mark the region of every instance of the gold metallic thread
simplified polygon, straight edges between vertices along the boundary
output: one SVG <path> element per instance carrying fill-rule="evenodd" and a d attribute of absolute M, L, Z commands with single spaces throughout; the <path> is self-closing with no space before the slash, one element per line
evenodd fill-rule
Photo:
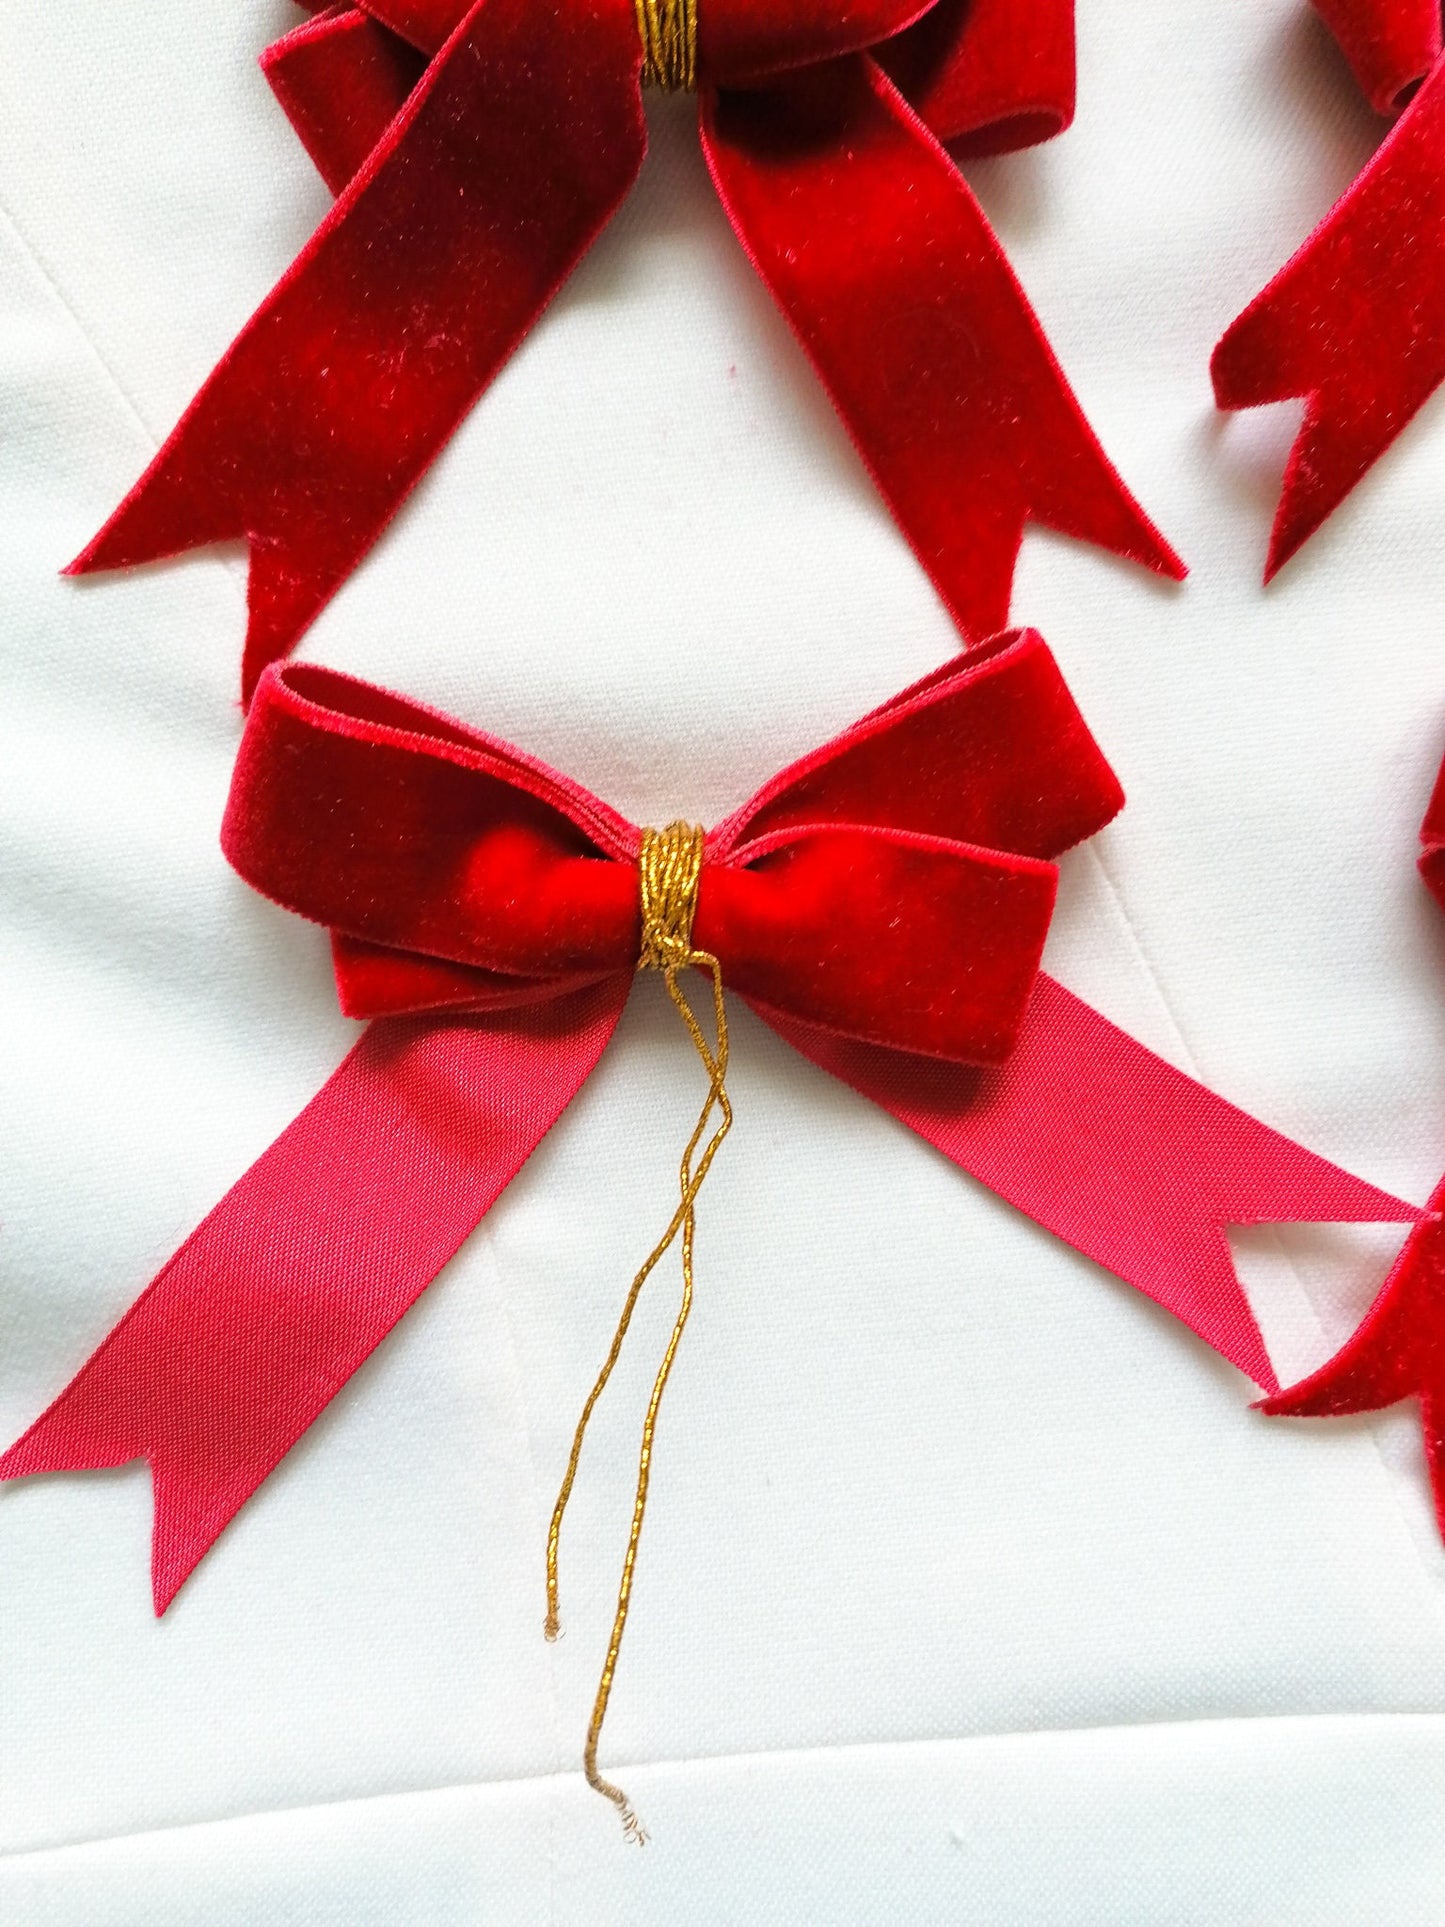
<path fill-rule="evenodd" d="M 720 964 L 713 954 L 693 948 L 691 933 L 704 848 L 703 830 L 678 821 L 662 831 L 644 829 L 640 846 L 641 942 L 638 969 L 658 969 L 710 1080 L 707 1095 L 679 1164 L 679 1202 L 666 1230 L 631 1283 L 607 1357 L 584 1406 L 550 1524 L 547 1547 L 547 1639 L 558 1635 L 558 1548 L 562 1521 L 574 1484 L 587 1425 L 619 1357 L 643 1285 L 680 1233 L 683 1287 L 680 1305 L 652 1391 L 643 1428 L 632 1520 L 609 1643 L 588 1729 L 583 1758 L 587 1783 L 618 1807 L 626 1833 L 640 1844 L 647 1838 L 623 1790 L 599 1776 L 597 1753 L 630 1606 L 637 1552 L 646 1508 L 658 1412 L 692 1303 L 695 1200 L 734 1117 L 724 1082 L 728 1063 L 728 1035 Z M 710 1046 L 678 980 L 679 972 L 696 965 L 712 977 L 716 1046 Z M 703 1140 L 716 1109 L 720 1119 L 704 1147 Z"/>
<path fill-rule="evenodd" d="M 697 31 L 696 0 L 634 0 L 635 15 L 643 50 L 642 78 L 644 85 L 654 85 L 666 91 L 696 91 Z"/>

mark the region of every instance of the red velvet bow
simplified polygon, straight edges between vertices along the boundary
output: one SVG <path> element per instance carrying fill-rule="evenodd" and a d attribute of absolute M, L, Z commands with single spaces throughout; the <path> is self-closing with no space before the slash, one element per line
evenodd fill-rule
<path fill-rule="evenodd" d="M 1301 396 L 1306 403 L 1303 423 L 1291 451 L 1270 541 L 1265 577 L 1269 579 L 1317 529 L 1445 378 L 1445 96 L 1440 0 L 1315 0 L 1376 111 L 1401 117 L 1370 163 L 1286 265 L 1228 328 L 1215 349 L 1211 366 L 1217 405 L 1232 411 Z"/>
<path fill-rule="evenodd" d="M 626 195 L 645 154 L 639 27 L 632 0 L 571 0 L 563 10 L 512 0 L 367 0 L 331 6 L 270 48 L 263 64 L 283 105 L 338 199 L 315 235 L 227 352 L 139 483 L 75 563 L 75 573 L 133 564 L 227 538 L 248 538 L 252 560 L 243 691 L 292 644 L 359 561 Z M 900 526 L 966 635 L 988 635 L 1003 623 L 1023 524 L 1032 517 L 1176 576 L 1184 570 L 1124 487 L 1087 425 L 982 212 L 935 135 L 999 149 L 1058 130 L 1073 113 L 1072 0 L 942 0 L 920 20 L 921 0 L 701 0 L 696 34 L 703 145 L 722 202 L 741 243 L 803 344 Z M 911 90 L 917 113 L 884 68 Z"/>
<path fill-rule="evenodd" d="M 0 1460 L 0 1477 L 150 1460 L 156 1491 L 154 1590 L 159 1611 L 241 1505 L 452 1255 L 564 1110 L 605 1047 L 633 982 L 639 946 L 638 830 L 584 790 L 518 751 L 395 696 L 320 668 L 297 666 L 263 676 L 243 741 L 224 827 L 225 852 L 249 882 L 332 931 L 342 1000 L 353 1013 L 382 1014 L 308 1107 L 192 1234 L 46 1413 Z M 1224 1239 L 1223 1225 L 1282 1219 L 1411 1220 L 1419 1213 L 1311 1155 L 1156 1058 L 1036 968 L 1054 894 L 1053 856 L 1106 823 L 1123 799 L 1040 638 L 1028 632 L 997 638 L 914 687 L 769 783 L 707 838 L 693 936 L 720 958 L 729 988 L 810 1060 L 857 1088 L 1051 1230 L 1157 1299 L 1268 1389 L 1276 1383 Z"/>
<path fill-rule="evenodd" d="M 720 959 L 727 985 L 770 1020 L 959 1063 L 1000 1063 L 1013 1047 L 1034 982 L 1054 900 L 1054 856 L 1109 820 L 1123 797 L 1039 640 L 1012 640 L 930 678 L 778 778 L 707 836 L 692 941 Z M 350 1016 L 375 1017 L 442 1009 L 505 1010 L 610 980 L 625 989 L 640 955 L 639 831 L 578 785 L 495 740 L 465 732 L 409 702 L 326 670 L 299 665 L 264 678 L 242 744 L 222 834 L 228 860 L 255 889 L 331 930 L 341 1004 Z M 1030 730 L 999 756 L 1020 707 Z"/>
<path fill-rule="evenodd" d="M 1445 1538 L 1445 1179 L 1441 1180 L 1364 1320 L 1339 1352 L 1308 1378 L 1262 1403 L 1263 1409 L 1275 1415 L 1306 1417 L 1346 1416 L 1383 1409 L 1409 1397 L 1419 1399 L 1427 1462 L 1441 1534 Z M 1419 868 L 1433 896 L 1445 908 L 1445 770 L 1442 766 L 1422 827 Z"/>

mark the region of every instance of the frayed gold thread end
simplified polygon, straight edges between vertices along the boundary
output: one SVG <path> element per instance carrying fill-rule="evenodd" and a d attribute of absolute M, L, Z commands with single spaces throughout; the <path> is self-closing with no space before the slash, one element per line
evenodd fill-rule
<path fill-rule="evenodd" d="M 649 1836 L 643 1827 L 634 1809 L 627 1803 L 619 1810 L 625 1838 L 639 1847 L 645 1847 L 648 1843 Z"/>

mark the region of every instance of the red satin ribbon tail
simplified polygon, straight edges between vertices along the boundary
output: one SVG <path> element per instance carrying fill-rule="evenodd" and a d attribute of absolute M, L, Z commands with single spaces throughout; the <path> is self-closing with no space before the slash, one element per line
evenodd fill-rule
<path fill-rule="evenodd" d="M 1271 1415 L 1320 1418 L 1360 1414 L 1384 1409 L 1408 1397 L 1419 1398 L 1427 1461 L 1441 1533 L 1445 1538 L 1445 1214 L 1444 1182 L 1431 1198 L 1428 1214 L 1413 1230 L 1382 1289 L 1356 1332 L 1333 1358 L 1304 1380 L 1262 1401 L 1259 1408 Z"/>
<path fill-rule="evenodd" d="M 452 433 L 526 334 L 633 184 L 645 149 L 636 22 L 628 0 L 579 0 L 559 34 L 555 17 L 529 0 L 478 0 L 428 67 L 302 252 L 229 349 L 139 483 L 69 570 L 75 573 L 126 566 L 242 536 L 251 543 L 252 579 L 243 691 L 248 696 L 264 663 L 286 653 L 375 541 Z M 332 152 L 330 122 L 320 136 L 327 165 L 344 172 L 352 156 Z"/>
<path fill-rule="evenodd" d="M 774 1023 L 794 1047 L 886 1109 L 1037 1222 L 1159 1303 L 1269 1392 L 1278 1385 L 1256 1319 L 1237 1277 L 1225 1234 L 1226 1225 L 1268 1222 L 1409 1222 L 1420 1211 L 1362 1182 L 1239 1110 L 1160 1059 L 1050 978 L 1041 974 L 1015 1052 L 1004 1067 L 983 1072 L 911 1059 Z"/>
<path fill-rule="evenodd" d="M 374 1025 L 309 1105 L 209 1214 L 38 1421 L 0 1459 L 0 1478 L 150 1461 L 155 1493 L 153 1593 L 160 1614 L 224 1527 L 453 1255 L 569 1103 L 609 1040 L 630 986 L 629 976 L 490 1022 L 395 1021 Z"/>
<path fill-rule="evenodd" d="M 1310 537 L 1402 430 L 1445 376 L 1445 63 L 1440 63 L 1373 159 L 1302 247 L 1229 327 L 1214 350 L 1210 368 L 1218 408 L 1236 410 L 1302 397 L 1306 403 L 1303 423 L 1289 456 L 1264 574 L 1268 581 Z"/>
<path fill-rule="evenodd" d="M 1185 568 L 1130 494 L 1092 433 L 983 212 L 950 158 L 875 62 L 860 55 L 808 69 L 765 89 L 703 95 L 702 128 L 707 163 L 738 239 L 812 361 L 881 493 L 952 614 L 971 638 L 991 634 L 1006 623 L 1014 569 L 1024 525 L 1034 519 L 1179 579 Z"/>
<path fill-rule="evenodd" d="M 152 1439 L 141 1403 L 155 1396 L 144 1349 L 160 1337 L 141 1320 L 134 1345 L 117 1342 L 97 1354 L 29 1432 L 0 1458 L 0 1478 L 8 1479 L 46 1472 L 104 1469 L 143 1459 L 150 1464 L 153 1492 L 152 1587 L 155 1614 L 162 1615 L 189 1574 L 242 1505 L 284 1455 L 293 1439 L 245 1463 L 198 1471 L 188 1456 L 174 1457 L 162 1432 Z"/>

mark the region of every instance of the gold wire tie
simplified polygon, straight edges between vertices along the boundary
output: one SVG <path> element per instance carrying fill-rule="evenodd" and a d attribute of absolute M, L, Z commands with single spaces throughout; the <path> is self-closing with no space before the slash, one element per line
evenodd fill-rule
<path fill-rule="evenodd" d="M 643 50 L 642 79 L 644 85 L 654 85 L 666 91 L 696 91 L 697 31 L 696 0 L 634 0 L 635 15 Z"/>
<path fill-rule="evenodd" d="M 609 1643 L 583 1750 L 587 1783 L 618 1807 L 627 1836 L 642 1845 L 647 1838 L 623 1790 L 598 1775 L 597 1752 L 629 1611 L 638 1546 L 646 1507 L 657 1416 L 693 1299 L 693 1254 L 696 1198 L 734 1116 L 725 1086 L 729 1047 L 721 967 L 715 955 L 693 948 L 691 935 L 704 849 L 704 831 L 679 821 L 663 830 L 643 829 L 639 856 L 642 930 L 638 970 L 658 969 L 709 1077 L 708 1093 L 679 1164 L 680 1202 L 666 1230 L 634 1278 L 606 1358 L 579 1419 L 548 1533 L 546 1638 L 558 1636 L 558 1547 L 562 1521 L 574 1484 L 587 1425 L 620 1354 L 643 1285 L 681 1231 L 683 1290 L 679 1310 L 652 1389 L 643 1429 L 632 1519 Z M 707 970 L 712 978 L 716 1047 L 710 1047 L 677 976 L 691 965 Z M 721 1120 L 693 1165 L 714 1110 Z"/>

